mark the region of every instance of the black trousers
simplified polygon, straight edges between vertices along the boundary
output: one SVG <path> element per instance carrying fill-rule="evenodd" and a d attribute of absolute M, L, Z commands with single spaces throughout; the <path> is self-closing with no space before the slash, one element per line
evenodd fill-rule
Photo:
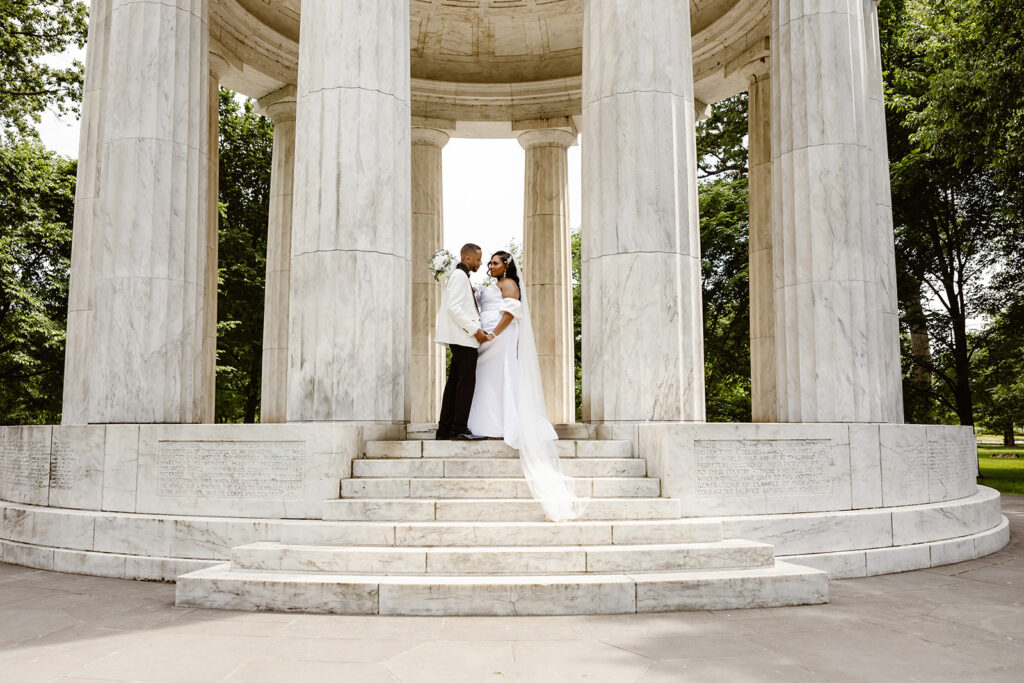
<path fill-rule="evenodd" d="M 478 353 L 479 349 L 451 344 L 449 346 L 452 356 L 442 401 L 439 425 L 436 435 L 436 439 L 447 439 L 460 434 L 468 433 L 468 420 L 475 388 L 475 381 Z"/>

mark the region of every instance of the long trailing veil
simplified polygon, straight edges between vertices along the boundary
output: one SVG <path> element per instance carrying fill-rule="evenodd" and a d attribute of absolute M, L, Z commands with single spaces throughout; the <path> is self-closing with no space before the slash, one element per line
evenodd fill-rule
<path fill-rule="evenodd" d="M 548 421 L 540 369 L 524 278 L 520 270 L 520 294 L 522 307 L 518 345 L 518 413 L 520 422 L 518 435 L 506 433 L 505 442 L 513 448 L 518 449 L 522 468 L 533 497 L 540 502 L 547 517 L 554 522 L 573 520 L 581 516 L 588 500 L 576 497 L 572 479 L 562 473 L 552 427 Z"/>

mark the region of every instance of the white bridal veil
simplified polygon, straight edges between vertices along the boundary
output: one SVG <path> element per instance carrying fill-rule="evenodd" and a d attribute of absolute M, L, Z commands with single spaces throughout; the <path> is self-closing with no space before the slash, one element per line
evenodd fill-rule
<path fill-rule="evenodd" d="M 572 479 L 562 473 L 551 426 L 548 422 L 539 363 L 527 296 L 525 278 L 520 270 L 520 293 L 522 308 L 518 345 L 518 391 L 519 435 L 506 435 L 508 445 L 519 450 L 520 461 L 528 485 L 534 498 L 540 502 L 547 517 L 554 523 L 578 518 L 583 512 L 587 501 L 576 496 Z"/>

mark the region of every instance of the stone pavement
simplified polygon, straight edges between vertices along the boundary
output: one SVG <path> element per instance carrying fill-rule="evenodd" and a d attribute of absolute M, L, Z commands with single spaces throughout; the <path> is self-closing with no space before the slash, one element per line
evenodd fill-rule
<path fill-rule="evenodd" d="M 1024 496 L 1003 496 L 1003 509 L 1011 524 L 1011 543 L 993 556 L 956 565 L 874 578 L 832 581 L 830 605 L 776 609 L 619 616 L 480 618 L 355 617 L 209 611 L 173 607 L 174 586 L 53 573 L 0 564 L 0 681 L 99 680 L 166 681 L 602 681 L 930 681 L 1024 681 L 1024 503 Z"/>

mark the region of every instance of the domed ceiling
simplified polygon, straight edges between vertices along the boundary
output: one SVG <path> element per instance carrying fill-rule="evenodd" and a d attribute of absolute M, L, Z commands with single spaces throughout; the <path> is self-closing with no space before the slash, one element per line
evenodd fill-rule
<path fill-rule="evenodd" d="M 582 67 L 583 0 L 410 0 L 410 60 L 414 102 L 418 91 L 436 99 L 447 90 L 496 84 L 533 89 L 577 90 Z M 245 66 L 238 69 L 234 87 L 256 98 L 280 85 L 295 82 L 298 53 L 300 0 L 211 0 L 211 34 Z M 697 98 L 710 102 L 743 89 L 746 81 L 728 79 L 728 62 L 745 59 L 763 50 L 770 0 L 690 0 Z M 579 109 L 571 96 L 555 114 L 565 116 L 566 106 Z"/>

